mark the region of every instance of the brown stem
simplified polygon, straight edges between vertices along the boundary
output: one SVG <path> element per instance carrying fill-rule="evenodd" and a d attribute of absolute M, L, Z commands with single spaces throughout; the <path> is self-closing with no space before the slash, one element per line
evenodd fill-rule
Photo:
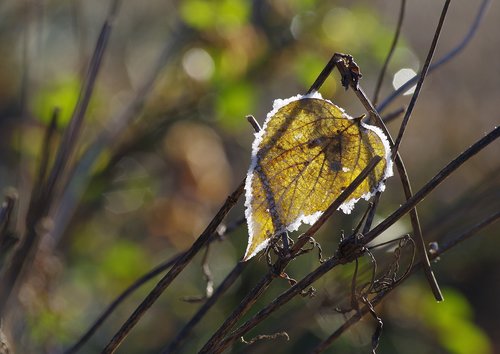
<path fill-rule="evenodd" d="M 121 327 L 101 353 L 113 353 L 140 319 L 155 302 L 163 292 L 188 264 L 192 259 L 208 242 L 210 238 L 229 211 L 230 211 L 242 194 L 244 189 L 244 181 L 242 181 L 237 189 L 231 194 L 207 227 L 191 247 L 172 267 L 169 271 L 158 283 Z"/>
<path fill-rule="evenodd" d="M 391 46 L 382 68 L 380 71 L 378 79 L 376 85 L 372 101 L 375 107 L 378 101 L 380 91 L 388 65 L 391 59 L 400 36 L 406 5 L 406 0 L 401 0 L 401 3 L 399 15 L 395 33 Z"/>
<path fill-rule="evenodd" d="M 473 226 L 458 236 L 447 242 L 444 246 L 437 249 L 436 252 L 431 255 L 431 258 L 435 259 L 467 239 L 478 233 L 482 229 L 500 219 L 500 212 L 497 212 Z M 352 326 L 358 322 L 363 317 L 370 312 L 370 307 L 365 306 L 352 316 L 341 326 L 327 338 L 315 347 L 311 353 L 318 354 L 324 351 L 337 339 Z M 381 302 L 387 295 L 404 281 L 408 277 L 406 277 L 392 287 L 376 295 L 370 302 L 374 306 Z M 410 272 L 412 274 L 423 264 L 419 263 L 413 266 Z"/>

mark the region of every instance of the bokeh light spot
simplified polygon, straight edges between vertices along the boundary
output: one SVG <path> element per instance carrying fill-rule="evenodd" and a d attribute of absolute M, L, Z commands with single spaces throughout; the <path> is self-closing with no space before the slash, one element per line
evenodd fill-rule
<path fill-rule="evenodd" d="M 182 60 L 182 64 L 185 71 L 189 76 L 195 80 L 200 81 L 205 81 L 209 80 L 212 76 L 214 72 L 214 62 L 212 58 L 208 52 L 201 48 L 190 48 L 184 55 Z"/>
<path fill-rule="evenodd" d="M 402 68 L 404 69 L 401 69 L 394 75 L 392 83 L 394 88 L 397 90 L 398 89 L 402 86 L 409 80 L 416 76 L 416 72 L 412 69 L 406 68 Z M 404 93 L 404 95 L 408 95 L 414 93 L 415 89 L 416 86 L 414 86 Z"/>

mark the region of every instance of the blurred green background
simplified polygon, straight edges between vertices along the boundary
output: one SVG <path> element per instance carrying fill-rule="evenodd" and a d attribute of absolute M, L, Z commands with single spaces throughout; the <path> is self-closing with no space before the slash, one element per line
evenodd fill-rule
<path fill-rule="evenodd" d="M 190 246 L 247 172 L 253 132 L 244 115 L 252 114 L 262 123 L 274 100 L 305 92 L 335 51 L 352 54 L 364 73 L 361 84 L 370 97 L 393 36 L 400 4 L 397 0 L 357 1 L 299 0 L 201 0 L 165 1 L 126 1 L 121 4 L 81 134 L 74 162 L 80 167 L 52 210 L 54 229 L 42 242 L 34 266 L 2 324 L 17 353 L 56 353 L 72 344 L 119 293 L 147 270 Z M 60 107 L 59 137 L 71 117 L 93 48 L 109 7 L 108 1 L 1 1 L 0 8 L 0 188 L 15 187 L 19 192 L 18 229 L 23 230 L 24 216 L 37 169 L 41 142 L 54 107 Z M 379 353 L 500 353 L 500 267 L 498 226 L 491 226 L 446 254 L 433 266 L 447 301 L 436 304 L 421 273 L 396 290 L 377 310 L 385 323 Z M 500 92 L 500 4 L 494 1 L 467 49 L 427 79 L 400 149 L 415 191 L 433 176 L 440 168 L 500 122 L 498 107 Z M 447 240 L 500 208 L 500 145 L 496 142 L 472 159 L 424 201 L 419 209 L 427 240 Z M 291 341 L 278 340 L 247 346 L 238 343 L 231 352 L 303 353 L 334 331 L 345 319 L 332 309 L 348 299 L 351 265 L 334 271 L 315 284 L 318 293 L 314 299 L 297 298 L 251 332 L 250 336 L 287 330 Z M 181 300 L 205 292 L 200 254 L 173 283 L 120 347 L 118 353 L 156 353 L 170 341 L 200 305 Z M 382 88 L 381 99 L 393 91 L 392 78 L 401 68 L 420 70 L 442 8 L 442 0 L 408 1 L 402 34 Z M 200 348 L 266 271 L 265 259 L 257 257 L 187 340 L 181 352 L 191 353 Z M 222 240 L 211 245 L 208 261 L 217 286 L 244 253 L 247 235 L 245 224 Z M 461 0 L 452 2 L 435 57 L 441 57 L 463 39 L 473 20 L 480 2 Z M 81 352 L 98 353 L 155 283 L 151 281 L 121 305 Z M 374 322 L 368 317 L 333 345 L 330 352 L 352 353 L 369 352 Z M 364 208 L 358 207 L 352 216 L 336 214 L 318 237 L 326 256 L 334 253 L 342 229 L 349 233 Z M 324 84 L 321 93 L 356 117 L 365 112 L 351 91 L 342 90 L 337 73 Z M 383 218 L 402 203 L 403 195 L 398 178 L 391 178 L 376 217 Z M 309 254 L 292 263 L 286 272 L 296 280 L 319 265 L 315 255 Z M 278 279 L 255 306 L 254 313 L 289 286 Z M 411 231 L 406 217 L 387 232 L 396 235 Z M 228 217 L 228 225 L 244 216 L 242 199 Z M 408 104 L 409 95 L 392 102 L 386 113 Z M 131 115 L 126 114 L 141 93 L 148 93 Z M 398 119 L 388 127 L 397 133 Z"/>

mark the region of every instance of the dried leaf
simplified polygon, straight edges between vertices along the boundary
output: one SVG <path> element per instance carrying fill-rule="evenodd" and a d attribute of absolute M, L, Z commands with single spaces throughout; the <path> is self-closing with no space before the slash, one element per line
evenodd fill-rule
<path fill-rule="evenodd" d="M 246 215 L 249 232 L 249 240 L 244 259 L 248 260 L 267 246 L 273 236 L 286 231 L 294 231 L 303 223 L 313 224 L 321 214 L 355 178 L 375 155 L 385 157 L 340 208 L 348 214 L 360 198 L 369 199 L 376 191 L 384 189 L 383 181 L 392 174 L 389 143 L 380 129 L 363 123 L 359 119 L 349 117 L 342 109 L 315 93 L 307 96 L 296 96 L 286 100 L 275 100 L 273 110 L 268 115 L 263 128 L 257 135 L 253 145 L 251 165 L 246 180 Z"/>

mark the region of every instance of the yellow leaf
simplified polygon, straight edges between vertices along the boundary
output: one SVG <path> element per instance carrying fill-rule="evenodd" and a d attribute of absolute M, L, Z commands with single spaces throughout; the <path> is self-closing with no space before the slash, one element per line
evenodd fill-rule
<path fill-rule="evenodd" d="M 341 108 L 322 98 L 319 93 L 305 96 L 296 96 L 286 100 L 275 100 L 273 109 L 268 115 L 263 128 L 256 136 L 252 151 L 252 160 L 246 181 L 246 215 L 249 232 L 249 240 L 244 260 L 248 260 L 266 247 L 272 237 L 286 231 L 294 231 L 303 223 L 312 224 L 367 165 L 371 158 L 377 155 L 384 158 L 341 207 L 345 213 L 349 213 L 360 198 L 369 199 L 376 191 L 384 189 L 384 180 L 392 174 L 389 143 L 380 129 L 363 123 L 358 119 L 350 117 Z"/>

